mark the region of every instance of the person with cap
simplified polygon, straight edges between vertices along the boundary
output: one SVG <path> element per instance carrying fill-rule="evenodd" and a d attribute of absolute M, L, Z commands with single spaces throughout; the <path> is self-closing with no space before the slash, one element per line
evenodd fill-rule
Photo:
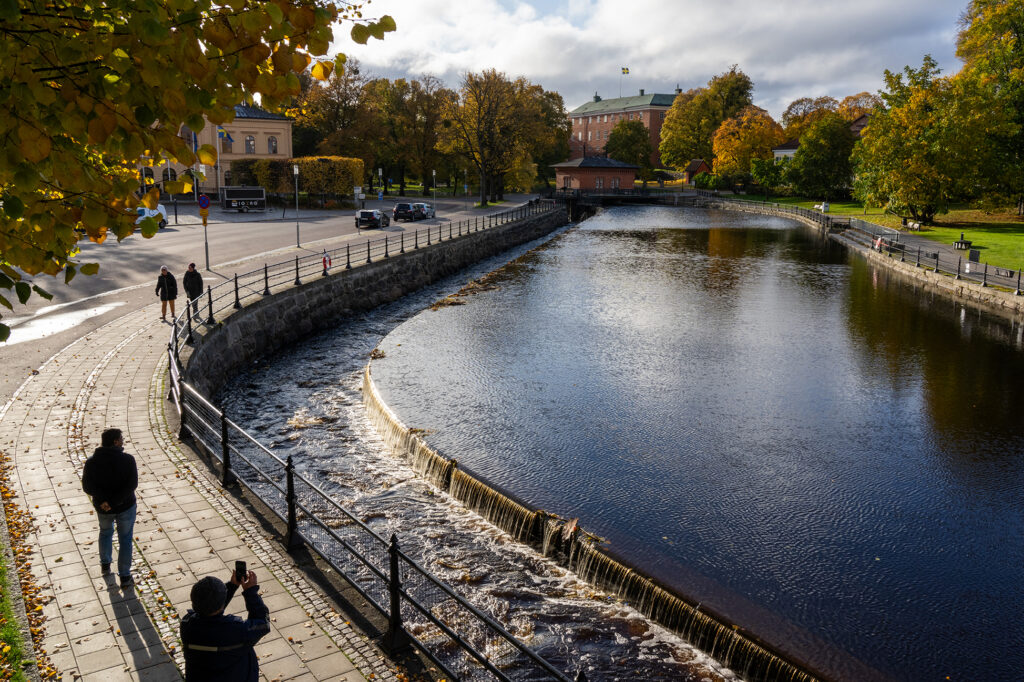
<path fill-rule="evenodd" d="M 119 544 L 117 566 L 121 587 L 125 589 L 135 585 L 131 573 L 133 532 L 137 508 L 135 492 L 138 484 L 138 475 L 136 462 L 133 456 L 124 452 L 122 430 L 108 427 L 101 435 L 101 446 L 85 461 L 82 478 L 82 486 L 96 510 L 100 529 L 98 543 L 102 575 L 110 574 L 112 558 L 114 529 L 116 525 Z"/>
<path fill-rule="evenodd" d="M 190 595 L 192 607 L 181 621 L 180 632 L 184 653 L 186 682 L 256 682 L 259 676 L 259 667 L 254 645 L 270 631 L 269 610 L 259 595 L 256 574 L 248 570 L 242 580 L 233 572 L 228 585 L 214 576 L 204 577 L 192 586 Z M 248 618 L 244 620 L 237 616 L 223 613 L 238 586 L 242 588 Z"/>
<path fill-rule="evenodd" d="M 160 298 L 162 304 L 161 309 L 161 319 L 166 322 L 166 311 L 169 302 L 172 319 L 175 317 L 175 300 L 178 294 L 177 283 L 175 277 L 171 274 L 166 266 L 162 266 L 160 272 L 157 283 L 155 292 Z"/>
<path fill-rule="evenodd" d="M 196 269 L 195 263 L 190 263 L 183 277 L 183 285 L 188 299 L 192 306 L 193 315 L 198 314 L 198 299 L 203 292 L 203 277 Z"/>

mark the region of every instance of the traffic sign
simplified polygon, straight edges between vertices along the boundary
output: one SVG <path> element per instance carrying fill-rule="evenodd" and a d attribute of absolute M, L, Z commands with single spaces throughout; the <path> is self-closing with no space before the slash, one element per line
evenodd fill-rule
<path fill-rule="evenodd" d="M 206 210 L 210 205 L 210 200 L 208 196 L 203 194 L 198 197 L 198 204 L 201 209 Z M 205 215 L 204 213 L 200 215 Z"/>
<path fill-rule="evenodd" d="M 206 218 L 209 214 L 209 209 L 205 207 L 199 209 L 199 215 L 204 218 Z"/>

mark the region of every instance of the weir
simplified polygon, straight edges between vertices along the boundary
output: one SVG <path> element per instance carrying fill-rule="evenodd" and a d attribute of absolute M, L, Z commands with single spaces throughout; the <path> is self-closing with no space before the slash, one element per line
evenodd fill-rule
<path fill-rule="evenodd" d="M 390 449 L 433 485 L 521 542 L 528 544 L 588 582 L 627 602 L 647 617 L 671 630 L 751 682 L 814 682 L 819 678 L 805 666 L 791 660 L 756 637 L 683 595 L 676 594 L 620 559 L 611 556 L 598 545 L 598 539 L 577 526 L 575 522 L 541 510 L 534 510 L 461 468 L 455 460 L 446 458 L 428 446 L 418 431 L 405 425 L 382 399 L 372 379 L 372 361 L 364 371 L 362 387 L 363 397 L 369 419 Z"/>

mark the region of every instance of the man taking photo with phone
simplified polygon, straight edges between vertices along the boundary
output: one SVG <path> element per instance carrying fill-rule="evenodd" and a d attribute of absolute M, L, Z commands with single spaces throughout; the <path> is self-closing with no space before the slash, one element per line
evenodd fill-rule
<path fill-rule="evenodd" d="M 258 593 L 257 577 L 253 571 L 246 571 L 243 562 L 239 563 L 228 584 L 213 576 L 204 577 L 193 585 L 191 592 L 192 607 L 181 621 L 180 632 L 184 650 L 186 682 L 258 682 L 259 668 L 254 645 L 270 631 L 269 611 Z M 223 613 L 238 586 L 242 588 L 248 618 L 244 620 L 237 616 Z"/>

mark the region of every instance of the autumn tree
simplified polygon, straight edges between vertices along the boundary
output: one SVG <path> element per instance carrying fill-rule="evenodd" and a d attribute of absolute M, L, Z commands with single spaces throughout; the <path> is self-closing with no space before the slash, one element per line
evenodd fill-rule
<path fill-rule="evenodd" d="M 337 69 L 333 77 L 324 83 L 310 78 L 310 85 L 287 112 L 294 118 L 293 131 L 293 150 L 296 156 L 312 155 L 317 153 L 361 158 L 372 165 L 372 156 L 368 158 L 367 139 L 371 133 L 370 116 L 361 94 L 367 80 L 357 59 L 349 59 Z"/>
<path fill-rule="evenodd" d="M 722 122 L 713 137 L 714 169 L 719 176 L 730 178 L 735 181 L 749 174 L 753 159 L 772 159 L 772 149 L 785 140 L 785 135 L 781 126 L 764 109 L 751 105 L 745 108 L 737 115 Z"/>
<path fill-rule="evenodd" d="M 437 148 L 440 136 L 442 115 L 447 102 L 454 98 L 454 93 L 443 86 L 441 82 L 435 77 L 427 75 L 411 82 L 408 105 L 409 111 L 408 124 L 410 128 L 406 136 L 409 142 L 410 159 L 411 167 L 423 181 L 423 196 L 429 196 L 430 192 L 429 181 L 439 165 L 440 153 Z"/>
<path fill-rule="evenodd" d="M 90 275 L 98 266 L 74 261 L 81 233 L 99 243 L 112 233 L 121 240 L 135 231 L 133 208 L 141 202 L 154 208 L 158 196 L 154 190 L 139 199 L 135 166 L 141 159 L 154 164 L 170 159 L 191 166 L 195 153 L 178 133 L 183 123 L 193 130 L 232 121 L 235 105 L 259 98 L 262 106 L 275 110 L 287 104 L 300 90 L 299 76 L 316 56 L 326 55 L 332 38 L 332 25 L 344 19 L 362 21 L 360 6 L 320 0 L 230 0 L 220 5 L 207 0 L 112 0 L 96 3 L 1 0 L 0 9 L 0 134 L 5 152 L 0 158 L 0 288 L 14 291 L 23 304 L 39 286 L 25 281 L 27 276 L 63 274 L 67 283 L 79 271 Z M 377 21 L 354 24 L 351 37 L 361 43 L 395 29 L 394 21 L 386 16 Z M 327 78 L 337 61 L 318 61 L 311 74 Z M 213 165 L 217 151 L 206 145 L 198 153 L 200 161 Z M 156 222 L 148 218 L 141 226 L 144 237 L 157 232 Z M 0 324 L 0 341 L 9 335 L 9 328 Z M 172 183 L 168 191 L 182 192 L 182 183 Z M 13 308 L 7 296 L 0 296 L 0 304 Z"/>
<path fill-rule="evenodd" d="M 555 177 L 555 172 L 552 166 L 568 158 L 570 151 L 569 143 L 572 125 L 566 110 L 563 97 L 558 92 L 541 90 L 538 101 L 542 123 L 540 133 L 533 141 L 532 157 L 537 169 L 537 176 L 549 188 Z"/>
<path fill-rule="evenodd" d="M 711 79 L 706 87 L 677 96 L 667 114 L 661 130 L 660 155 L 665 163 L 677 169 L 683 169 L 693 158 L 713 159 L 713 135 L 723 121 L 734 116 L 751 103 L 753 84 L 749 77 L 734 65 L 730 70 Z"/>
<path fill-rule="evenodd" d="M 990 180 L 986 169 L 996 162 L 999 151 L 989 144 L 991 139 L 1012 135 L 1016 128 L 1008 111 L 990 90 L 969 77 L 940 77 L 937 63 L 927 55 L 920 69 L 905 68 L 903 74 L 885 71 L 886 90 L 881 94 L 886 107 L 874 112 L 855 149 L 854 160 L 856 169 L 855 196 L 866 203 L 884 207 L 894 213 L 926 224 L 932 222 L 936 214 L 947 212 L 950 203 L 983 191 Z"/>
<path fill-rule="evenodd" d="M 782 123 L 787 139 L 800 140 L 804 130 L 814 122 L 828 114 L 836 111 L 840 105 L 833 97 L 827 96 L 814 98 L 802 97 L 790 103 L 782 115 Z"/>
<path fill-rule="evenodd" d="M 778 160 L 773 158 L 761 159 L 752 159 L 751 164 L 751 176 L 753 181 L 765 191 L 765 201 L 767 202 L 773 191 L 783 184 L 789 161 L 789 157 Z"/>
<path fill-rule="evenodd" d="M 1024 4 L 1018 0 L 971 0 L 960 21 L 960 31 L 957 43 L 957 55 L 965 62 L 962 76 L 976 81 L 979 86 L 989 89 L 993 97 L 1010 112 L 1013 126 L 1005 131 L 989 135 L 989 143 L 998 151 L 992 167 L 992 189 L 1009 198 L 1016 204 L 1018 215 L 1024 215 Z"/>
<path fill-rule="evenodd" d="M 608 141 L 605 145 L 605 151 L 610 158 L 635 165 L 640 168 L 640 176 L 645 188 L 647 183 L 653 176 L 653 170 L 650 159 L 653 149 L 650 139 L 650 132 L 642 121 L 619 120 L 610 133 Z"/>
<path fill-rule="evenodd" d="M 849 95 L 839 102 L 837 112 L 845 121 L 852 122 L 861 116 L 870 112 L 881 105 L 882 101 L 880 97 L 874 94 L 866 92 L 862 92 L 853 95 Z"/>
<path fill-rule="evenodd" d="M 830 200 L 848 191 L 852 182 L 852 167 L 851 154 L 856 140 L 848 122 L 839 114 L 830 112 L 811 123 L 804 131 L 798 148 L 786 172 L 786 178 L 801 195 Z"/>

